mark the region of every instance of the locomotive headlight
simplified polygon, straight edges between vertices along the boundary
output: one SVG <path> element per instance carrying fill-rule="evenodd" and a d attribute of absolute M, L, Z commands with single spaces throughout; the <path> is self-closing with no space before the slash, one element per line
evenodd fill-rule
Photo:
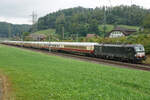
<path fill-rule="evenodd" d="M 144 57 L 145 56 L 145 52 L 141 52 L 139 53 L 138 53 L 134 56 L 139 57 Z"/>

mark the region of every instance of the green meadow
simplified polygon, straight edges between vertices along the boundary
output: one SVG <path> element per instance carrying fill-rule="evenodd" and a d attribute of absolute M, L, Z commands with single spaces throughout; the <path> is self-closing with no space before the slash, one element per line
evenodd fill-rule
<path fill-rule="evenodd" d="M 37 52 L 35 52 L 18 48 L 0 45 L 0 72 L 7 76 L 11 84 L 12 92 L 12 97 L 15 97 L 15 100 L 150 100 L 150 72 L 131 69 L 121 68 L 102 65 L 85 62 L 57 56 L 52 56 Z"/>

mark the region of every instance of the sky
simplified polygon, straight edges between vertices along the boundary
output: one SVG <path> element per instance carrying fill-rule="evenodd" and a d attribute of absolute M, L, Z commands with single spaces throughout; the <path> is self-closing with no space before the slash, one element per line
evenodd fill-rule
<path fill-rule="evenodd" d="M 93 8 L 103 6 L 109 6 L 124 5 L 128 5 L 135 4 L 141 6 L 145 8 L 150 9 L 150 0 L 0 0 L 0 21 L 4 21 L 9 22 L 15 24 L 31 24 L 32 22 L 32 17 L 31 17 L 33 10 L 38 16 L 38 18 L 44 16 L 49 13 L 53 12 L 63 9 L 65 9 L 80 6 L 87 8 Z"/>

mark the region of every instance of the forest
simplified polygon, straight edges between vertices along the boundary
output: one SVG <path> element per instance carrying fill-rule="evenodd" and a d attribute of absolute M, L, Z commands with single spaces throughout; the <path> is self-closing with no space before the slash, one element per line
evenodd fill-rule
<path fill-rule="evenodd" d="M 56 29 L 56 33 L 57 33 L 63 36 L 65 35 L 72 34 L 77 34 L 80 36 L 86 36 L 86 34 L 90 33 L 94 33 L 100 36 L 105 33 L 107 32 L 105 32 L 107 28 L 108 27 L 103 27 L 102 31 L 98 29 L 100 25 L 106 26 L 103 24 L 109 24 L 114 25 L 114 27 L 118 25 L 126 25 L 135 26 L 144 27 L 143 22 L 144 18 L 149 14 L 150 14 L 150 10 L 149 9 L 145 9 L 139 6 L 134 5 L 130 6 L 119 5 L 121 6 L 111 7 L 92 8 L 87 8 L 79 7 L 66 9 L 51 13 L 46 15 L 46 16 L 39 18 L 39 19 L 36 25 L 38 30 L 43 30 L 51 28 L 52 29 Z"/>
<path fill-rule="evenodd" d="M 5 22 L 0 22 L 0 37 L 10 37 L 17 36 L 21 36 L 22 32 L 27 32 L 31 29 L 31 25 L 23 25 L 13 24 Z"/>

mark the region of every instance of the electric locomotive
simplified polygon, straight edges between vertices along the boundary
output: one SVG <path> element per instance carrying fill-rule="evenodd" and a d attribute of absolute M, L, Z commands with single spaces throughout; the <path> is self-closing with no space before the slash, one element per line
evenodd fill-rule
<path fill-rule="evenodd" d="M 97 57 L 99 57 L 107 59 L 113 59 L 123 61 L 131 61 L 135 63 L 141 62 L 146 59 L 145 52 L 143 45 L 137 44 L 133 45 L 127 44 L 98 44 L 100 45 L 95 45 L 94 48 L 94 55 Z"/>

